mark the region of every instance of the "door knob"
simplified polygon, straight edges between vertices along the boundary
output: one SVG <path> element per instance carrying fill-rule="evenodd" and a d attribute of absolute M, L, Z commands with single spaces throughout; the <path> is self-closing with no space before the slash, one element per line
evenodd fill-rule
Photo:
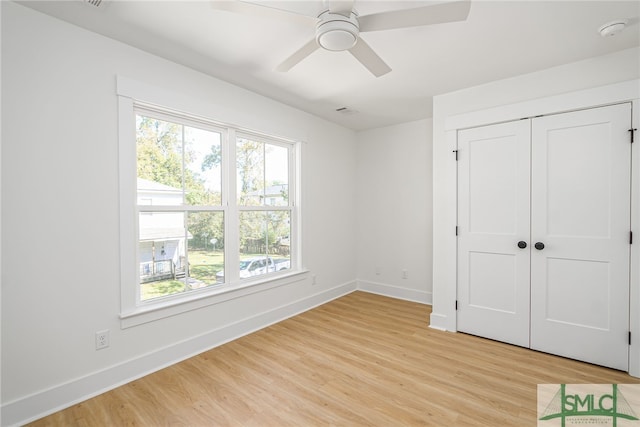
<path fill-rule="evenodd" d="M 519 241 L 517 245 L 520 249 L 523 249 L 527 247 L 527 243 L 524 241 Z"/>
<path fill-rule="evenodd" d="M 544 243 L 540 242 L 536 242 L 534 246 L 537 250 L 541 250 L 544 249 L 545 246 Z"/>

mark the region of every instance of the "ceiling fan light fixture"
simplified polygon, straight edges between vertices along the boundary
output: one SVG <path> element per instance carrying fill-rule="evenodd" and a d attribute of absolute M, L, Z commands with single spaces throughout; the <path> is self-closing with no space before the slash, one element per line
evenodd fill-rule
<path fill-rule="evenodd" d="M 329 12 L 325 12 L 320 15 L 320 20 L 317 26 L 316 33 L 316 40 L 319 46 L 327 50 L 334 51 L 343 51 L 352 48 L 357 42 L 359 31 L 359 26 L 356 17 L 353 12 L 349 18 L 338 14 L 333 14 Z"/>
<path fill-rule="evenodd" d="M 353 33 L 339 29 L 327 31 L 318 36 L 317 40 L 321 47 L 327 50 L 334 51 L 342 51 L 347 50 L 354 46 L 357 39 Z"/>

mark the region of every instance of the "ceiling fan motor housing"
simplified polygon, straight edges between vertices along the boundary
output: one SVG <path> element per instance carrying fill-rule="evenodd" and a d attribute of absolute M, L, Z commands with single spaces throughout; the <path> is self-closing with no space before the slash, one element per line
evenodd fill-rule
<path fill-rule="evenodd" d="M 326 11 L 319 15 L 319 20 L 316 29 L 316 41 L 322 48 L 332 51 L 341 51 L 348 50 L 356 44 L 359 32 L 359 26 L 356 13 L 352 12 L 349 17 Z"/>

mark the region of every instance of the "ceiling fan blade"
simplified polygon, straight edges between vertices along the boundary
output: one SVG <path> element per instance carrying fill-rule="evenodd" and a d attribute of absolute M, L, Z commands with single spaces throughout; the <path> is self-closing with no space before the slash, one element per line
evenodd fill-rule
<path fill-rule="evenodd" d="M 470 0 L 465 0 L 445 3 L 415 8 L 384 12 L 362 16 L 358 18 L 360 28 L 360 32 L 385 30 L 452 22 L 465 20 L 468 16 L 471 4 Z"/>
<path fill-rule="evenodd" d="M 354 0 L 329 0 L 328 2 L 329 12 L 335 14 L 339 14 L 348 17 L 350 17 L 354 4 Z"/>
<path fill-rule="evenodd" d="M 288 71 L 294 66 L 300 62 L 319 48 L 319 46 L 314 38 L 307 43 L 295 52 L 279 65 L 276 68 L 277 71 L 284 72 Z"/>
<path fill-rule="evenodd" d="M 317 18 L 312 16 L 304 15 L 282 9 L 275 8 L 262 4 L 238 0 L 211 0 L 210 4 L 215 9 L 241 14 L 282 20 L 294 23 L 299 23 L 309 25 L 315 25 Z"/>
<path fill-rule="evenodd" d="M 379 77 L 391 71 L 391 69 L 373 50 L 362 38 L 358 38 L 356 43 L 349 51 L 353 56 L 373 74 L 377 77 Z"/>

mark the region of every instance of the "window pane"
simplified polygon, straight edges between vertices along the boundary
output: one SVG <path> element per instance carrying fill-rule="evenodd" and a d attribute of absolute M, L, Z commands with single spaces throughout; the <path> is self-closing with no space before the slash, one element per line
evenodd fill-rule
<path fill-rule="evenodd" d="M 181 125 L 147 117 L 136 115 L 137 174 L 139 191 L 144 190 L 148 204 L 180 204 L 182 200 L 182 129 Z M 179 203 L 175 202 L 179 197 Z"/>
<path fill-rule="evenodd" d="M 242 279 L 288 269 L 290 268 L 290 211 L 246 211 L 240 213 L 239 219 L 240 229 L 240 271 L 238 276 Z"/>
<path fill-rule="evenodd" d="M 188 212 L 188 255 L 189 265 L 187 283 L 190 289 L 196 289 L 216 284 L 224 281 L 224 217 L 222 212 Z"/>
<path fill-rule="evenodd" d="M 149 299 L 173 294 L 185 291 L 185 283 L 184 279 L 186 271 L 184 213 L 149 212 L 139 214 L 139 257 L 140 263 L 139 267 L 140 299 L 144 301 Z"/>
<path fill-rule="evenodd" d="M 238 204 L 242 206 L 289 206 L 289 190 L 288 186 L 289 174 L 289 148 L 272 144 L 267 144 L 238 137 L 236 145 L 236 159 Z"/>
<path fill-rule="evenodd" d="M 223 212 L 187 212 L 187 231 L 184 227 L 185 212 L 147 212 L 139 214 L 139 230 L 140 284 L 141 288 L 140 297 L 141 301 L 197 289 L 216 284 L 216 275 L 221 272 L 223 278 L 224 255 Z"/>
<path fill-rule="evenodd" d="M 267 213 L 268 232 L 270 244 L 268 249 L 270 256 L 276 260 L 286 260 L 287 262 L 280 265 L 281 269 L 290 268 L 290 236 L 291 232 L 290 217 L 290 211 L 268 211 Z"/>
<path fill-rule="evenodd" d="M 237 195 L 238 195 L 238 204 L 242 206 L 254 206 L 263 205 L 265 184 L 264 179 L 264 169 L 265 165 L 264 156 L 264 143 L 253 141 L 242 138 L 238 138 L 236 144 Z"/>
<path fill-rule="evenodd" d="M 184 150 L 185 164 L 185 195 L 186 203 L 190 205 L 221 205 L 221 162 L 222 158 L 221 145 L 221 133 L 184 126 L 184 132 L 185 146 Z"/>
<path fill-rule="evenodd" d="M 289 202 L 288 176 L 289 172 L 288 163 L 288 148 L 280 146 L 267 144 L 265 146 L 265 184 L 264 205 L 271 206 L 287 206 Z"/>

